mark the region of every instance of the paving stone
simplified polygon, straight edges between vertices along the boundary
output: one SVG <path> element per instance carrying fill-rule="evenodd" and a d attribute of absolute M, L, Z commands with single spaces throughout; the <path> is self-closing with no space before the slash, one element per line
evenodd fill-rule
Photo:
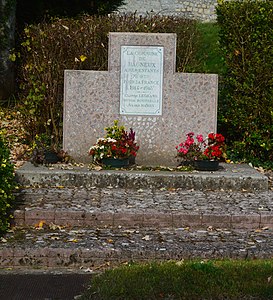
<path fill-rule="evenodd" d="M 46 229 L 41 230 L 29 229 L 17 229 L 7 234 L 5 243 L 0 242 L 0 254 L 1 268 L 10 267 L 14 268 L 27 267 L 31 268 L 36 267 L 50 268 L 59 267 L 67 267 L 77 269 L 81 267 L 93 267 L 105 262 L 109 261 L 113 264 L 132 259 L 138 261 L 150 259 L 157 259 L 161 260 L 172 259 L 192 258 L 196 257 L 203 258 L 271 258 L 273 247 L 273 230 L 269 229 L 259 230 L 245 230 L 202 228 L 197 229 L 189 228 L 168 228 L 160 230 L 154 229 L 126 229 L 121 227 L 94 229 L 70 228 L 52 230 Z M 20 233 L 24 236 L 17 242 L 15 236 Z M 44 243 L 37 243 L 37 241 L 44 241 Z M 55 236 L 59 239 L 50 238 Z"/>

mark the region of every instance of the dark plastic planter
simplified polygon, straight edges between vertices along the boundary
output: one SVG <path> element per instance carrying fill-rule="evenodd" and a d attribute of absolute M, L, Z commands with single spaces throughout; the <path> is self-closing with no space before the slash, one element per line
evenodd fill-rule
<path fill-rule="evenodd" d="M 59 161 L 59 157 L 58 157 L 57 153 L 50 151 L 46 151 L 44 157 L 45 163 L 48 164 L 54 164 L 58 162 Z"/>
<path fill-rule="evenodd" d="M 115 168 L 120 168 L 125 167 L 129 165 L 129 158 L 120 159 L 112 158 L 105 158 L 101 160 L 103 161 L 102 162 L 105 166 L 109 166 Z"/>
<path fill-rule="evenodd" d="M 197 160 L 195 161 L 194 162 L 194 167 L 196 170 L 203 171 L 217 171 L 219 168 L 219 161 L 202 160 Z"/>

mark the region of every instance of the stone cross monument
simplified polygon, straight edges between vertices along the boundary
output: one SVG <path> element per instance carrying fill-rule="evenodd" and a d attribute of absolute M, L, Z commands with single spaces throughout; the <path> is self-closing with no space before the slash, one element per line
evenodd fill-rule
<path fill-rule="evenodd" d="M 198 134 L 206 134 L 217 131 L 217 110 L 218 76 L 214 74 L 175 73 L 176 59 L 176 34 L 162 33 L 109 33 L 108 71 L 65 70 L 64 124 L 64 148 L 76 161 L 89 162 L 88 150 L 96 141 L 96 139 L 105 135 L 104 128 L 112 125 L 114 120 L 117 120 L 128 129 L 132 128 L 136 133 L 136 139 L 140 147 L 136 160 L 137 164 L 148 165 L 177 165 L 175 146 L 185 139 L 186 133 L 192 131 Z"/>

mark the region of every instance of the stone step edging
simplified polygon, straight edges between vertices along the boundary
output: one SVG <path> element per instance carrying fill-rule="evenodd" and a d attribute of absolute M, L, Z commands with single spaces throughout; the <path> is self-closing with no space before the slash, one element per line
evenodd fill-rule
<path fill-rule="evenodd" d="M 80 210 L 45 210 L 36 208 L 27 210 L 14 210 L 14 225 L 19 226 L 36 226 L 41 222 L 63 226 L 80 226 L 84 228 L 93 228 L 107 226 L 136 228 L 140 227 L 156 229 L 170 227 L 170 228 L 185 227 L 195 228 L 204 227 L 224 228 L 241 229 L 254 229 L 268 227 L 273 229 L 273 214 L 269 212 L 246 214 L 213 214 L 197 212 L 169 211 L 131 211 L 133 210 L 110 212 L 100 210 L 91 212 Z"/>
<path fill-rule="evenodd" d="M 108 170 L 95 171 L 86 168 L 62 169 L 57 165 L 50 168 L 43 166 L 36 167 L 27 162 L 20 169 L 16 170 L 16 179 L 20 186 L 46 186 L 83 187 L 89 189 L 95 187 L 100 188 L 110 186 L 117 188 L 125 188 L 134 190 L 151 188 L 156 189 L 167 188 L 180 188 L 186 190 L 192 189 L 197 190 L 207 190 L 248 191 L 252 192 L 259 191 L 268 191 L 268 179 L 265 175 L 261 174 L 249 166 L 244 164 L 240 165 L 232 164 L 221 164 L 221 170 L 213 172 L 203 172 L 199 171 L 185 172 L 150 171 Z"/>

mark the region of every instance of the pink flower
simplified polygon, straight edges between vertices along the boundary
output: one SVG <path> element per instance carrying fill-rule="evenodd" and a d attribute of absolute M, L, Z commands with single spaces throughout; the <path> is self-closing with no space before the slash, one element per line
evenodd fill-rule
<path fill-rule="evenodd" d="M 194 143 L 194 139 L 193 138 L 188 136 L 188 137 L 185 143 L 185 146 L 189 147 L 190 146 Z"/>
<path fill-rule="evenodd" d="M 176 146 L 177 151 L 179 156 L 183 158 L 183 160 L 189 160 L 204 159 L 204 154 L 209 159 L 220 159 L 224 157 L 225 147 L 224 143 L 225 139 L 221 134 L 209 133 L 207 138 L 205 140 L 202 134 L 200 134 L 195 136 L 194 132 L 190 132 L 185 136 L 187 137 L 185 141 Z"/>
<path fill-rule="evenodd" d="M 188 150 L 183 148 L 181 148 L 177 151 L 180 153 L 187 154 Z"/>
<path fill-rule="evenodd" d="M 199 134 L 201 135 L 197 135 L 196 137 L 198 142 L 200 143 L 204 142 L 203 135 Z"/>
<path fill-rule="evenodd" d="M 194 136 L 194 132 L 190 132 L 187 134 L 188 138 L 192 138 Z"/>

